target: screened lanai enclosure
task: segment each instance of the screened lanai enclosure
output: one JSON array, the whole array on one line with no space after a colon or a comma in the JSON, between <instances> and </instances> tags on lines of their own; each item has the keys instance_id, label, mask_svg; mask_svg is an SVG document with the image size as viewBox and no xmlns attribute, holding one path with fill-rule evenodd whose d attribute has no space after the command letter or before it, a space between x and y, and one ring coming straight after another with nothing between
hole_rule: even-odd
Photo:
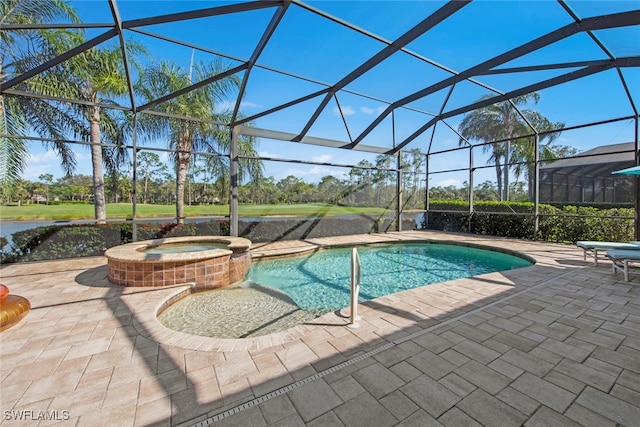
<instances>
[{"instance_id":1,"label":"screened lanai enclosure","mask_svg":"<svg viewBox=\"0 0 640 427\"><path fill-rule=\"evenodd\" d=\"M132 226L134 241L149 218L144 207L149 204L177 204L173 223L189 222L188 206L212 206L210 218L221 218L231 236L245 235L256 227L251 205L318 205L318 212L304 213L306 223L291 223L274 238L314 237L313 229L349 234L352 230L327 223L326 205L344 206L341 219L368 219L365 231L386 231L414 227L570 241L573 237L561 234L571 221L594 217L616 221L609 229L626 230L629 238L640 239L638 222L639 178L610 174L617 168L639 165L640 39L640 6L636 1L246 1L34 1L8 0L3 3L1 27L3 50L1 81L3 192L10 193L21 179L50 185L74 175L92 176L87 200L95 204L96 222L115 222L112 202L129 202L123 215ZM574 198L563 195L599 192L611 196ZM597 171L598 177L574 177L584 170ZM3 203L12 203L18 196L5 193ZM225 212L214 214L213 206L223 206Z\"/></svg>"}]
</instances>

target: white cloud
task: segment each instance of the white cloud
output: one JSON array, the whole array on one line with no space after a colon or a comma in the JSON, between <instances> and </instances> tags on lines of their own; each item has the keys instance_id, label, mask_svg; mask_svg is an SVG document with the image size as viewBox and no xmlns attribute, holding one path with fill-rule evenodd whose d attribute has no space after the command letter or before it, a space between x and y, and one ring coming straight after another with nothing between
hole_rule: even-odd
<instances>
[{"instance_id":1,"label":"white cloud","mask_svg":"<svg viewBox=\"0 0 640 427\"><path fill-rule=\"evenodd\" d=\"M248 101L241 101L240 105L242 109L243 108L262 108L262 105Z\"/></svg>"},{"instance_id":2,"label":"white cloud","mask_svg":"<svg viewBox=\"0 0 640 427\"><path fill-rule=\"evenodd\" d=\"M360 108L361 112L362 112L367 115L373 115L374 113L374 109L367 107L362 107Z\"/></svg>"},{"instance_id":3,"label":"white cloud","mask_svg":"<svg viewBox=\"0 0 640 427\"><path fill-rule=\"evenodd\" d=\"M277 158L281 158L281 156L279 154L273 153L266 151L260 151L259 150L258 155L262 157Z\"/></svg>"},{"instance_id":4,"label":"white cloud","mask_svg":"<svg viewBox=\"0 0 640 427\"><path fill-rule=\"evenodd\" d=\"M216 104L216 110L221 111L233 110L235 107L235 102L228 101L224 101ZM248 101L241 101L240 105L240 109L255 109L263 107L258 104Z\"/></svg>"},{"instance_id":5,"label":"white cloud","mask_svg":"<svg viewBox=\"0 0 640 427\"><path fill-rule=\"evenodd\" d=\"M344 116L348 116L356 114L355 110L350 106L343 106L339 109L340 108L334 106L333 111L336 115L340 115L340 111L341 109Z\"/></svg>"},{"instance_id":6,"label":"white cloud","mask_svg":"<svg viewBox=\"0 0 640 427\"><path fill-rule=\"evenodd\" d=\"M458 140L456 140L449 138L447 138L442 141L441 142L442 145L447 146L458 146Z\"/></svg>"},{"instance_id":7,"label":"white cloud","mask_svg":"<svg viewBox=\"0 0 640 427\"><path fill-rule=\"evenodd\" d=\"M44 163L48 163L52 161L58 159L53 151L45 151L34 155L30 154L27 161L28 165L40 165Z\"/></svg>"},{"instance_id":8,"label":"white cloud","mask_svg":"<svg viewBox=\"0 0 640 427\"><path fill-rule=\"evenodd\" d=\"M385 109L385 107L381 106L380 106L376 108L375 109L367 107L360 107L361 112L367 115L380 115Z\"/></svg>"},{"instance_id":9,"label":"white cloud","mask_svg":"<svg viewBox=\"0 0 640 427\"><path fill-rule=\"evenodd\" d=\"M345 173L323 166L317 165L312 167L311 167L309 171L309 175L316 176L318 181L321 178L325 176L330 175L340 178L346 177Z\"/></svg>"},{"instance_id":10,"label":"white cloud","mask_svg":"<svg viewBox=\"0 0 640 427\"><path fill-rule=\"evenodd\" d=\"M25 171L21 178L31 181L39 181L38 176L42 174L52 173L56 178L63 176L60 166L60 162L54 151L43 151L36 154L30 154L27 159Z\"/></svg>"},{"instance_id":11,"label":"white cloud","mask_svg":"<svg viewBox=\"0 0 640 427\"><path fill-rule=\"evenodd\" d=\"M311 166L308 169L294 168L284 170L280 173L276 173L274 177L276 182L289 176L294 176L307 182L311 182L318 183L324 176L331 175L339 179L346 179L347 174L339 170L319 165Z\"/></svg>"},{"instance_id":12,"label":"white cloud","mask_svg":"<svg viewBox=\"0 0 640 427\"><path fill-rule=\"evenodd\" d=\"M324 162L322 163L330 162L333 158L334 157L330 154L320 154L320 155L313 157L312 156L312 161L317 162Z\"/></svg>"}]
</instances>

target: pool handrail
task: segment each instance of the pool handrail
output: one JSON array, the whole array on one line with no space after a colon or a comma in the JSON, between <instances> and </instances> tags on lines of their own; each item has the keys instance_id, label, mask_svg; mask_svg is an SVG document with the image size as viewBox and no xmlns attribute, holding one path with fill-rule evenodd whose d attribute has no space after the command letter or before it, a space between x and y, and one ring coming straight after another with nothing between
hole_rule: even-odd
<instances>
[{"instance_id":1,"label":"pool handrail","mask_svg":"<svg viewBox=\"0 0 640 427\"><path fill-rule=\"evenodd\" d=\"M352 248L351 265L351 290L350 313L350 323L346 326L353 328L360 327L357 322L360 318L357 313L358 307L358 301L361 282L361 263L357 248Z\"/></svg>"}]
</instances>

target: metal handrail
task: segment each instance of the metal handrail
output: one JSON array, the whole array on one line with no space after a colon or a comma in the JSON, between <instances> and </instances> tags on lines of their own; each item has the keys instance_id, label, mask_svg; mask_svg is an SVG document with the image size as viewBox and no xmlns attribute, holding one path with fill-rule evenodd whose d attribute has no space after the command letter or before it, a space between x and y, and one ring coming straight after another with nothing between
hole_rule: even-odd
<instances>
[{"instance_id":1,"label":"metal handrail","mask_svg":"<svg viewBox=\"0 0 640 427\"><path fill-rule=\"evenodd\" d=\"M347 325L352 328L356 328L360 326L357 322L360 318L357 313L358 305L358 300L361 282L361 264L358 252L356 248L352 248L351 263L351 293L350 316L350 323Z\"/></svg>"}]
</instances>

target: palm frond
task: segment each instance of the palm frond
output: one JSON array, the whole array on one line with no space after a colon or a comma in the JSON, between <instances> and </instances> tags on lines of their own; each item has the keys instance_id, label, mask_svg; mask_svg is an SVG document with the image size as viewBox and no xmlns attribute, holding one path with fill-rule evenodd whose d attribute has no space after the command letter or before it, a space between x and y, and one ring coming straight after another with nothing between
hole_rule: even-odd
<instances>
[{"instance_id":1,"label":"palm frond","mask_svg":"<svg viewBox=\"0 0 640 427\"><path fill-rule=\"evenodd\" d=\"M0 25L17 24L23 24L41 22L50 22L54 20L68 20L78 24L80 20L75 10L66 2L62 0L4 0L0 5Z\"/></svg>"}]
</instances>

